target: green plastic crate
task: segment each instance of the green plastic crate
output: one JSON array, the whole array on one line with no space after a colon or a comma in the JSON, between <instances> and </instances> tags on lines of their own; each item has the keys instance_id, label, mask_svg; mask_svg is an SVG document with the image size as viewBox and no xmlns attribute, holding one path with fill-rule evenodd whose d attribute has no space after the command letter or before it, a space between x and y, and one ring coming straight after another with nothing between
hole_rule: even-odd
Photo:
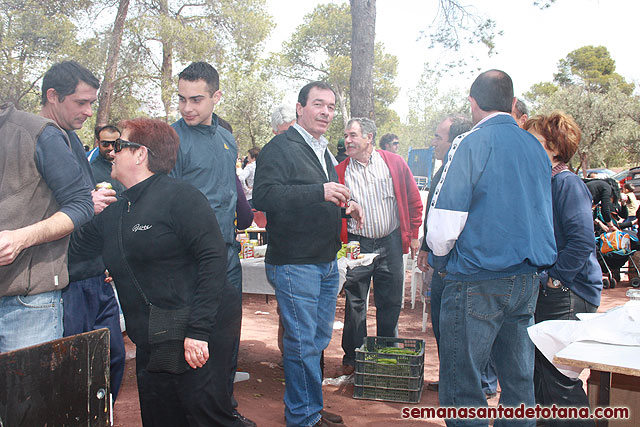
<instances>
[{"instance_id":1,"label":"green plastic crate","mask_svg":"<svg viewBox=\"0 0 640 427\"><path fill-rule=\"evenodd\" d=\"M387 388L379 386L365 386L355 385L353 398L360 399L385 401L409 403L419 403L423 389L423 377L419 377L420 386L416 390L397 388Z\"/></svg>"},{"instance_id":2,"label":"green plastic crate","mask_svg":"<svg viewBox=\"0 0 640 427\"><path fill-rule=\"evenodd\" d=\"M390 388L400 389L417 390L423 382L423 376L415 377L393 376L362 373L355 373L354 384L358 386L366 386Z\"/></svg>"},{"instance_id":3,"label":"green plastic crate","mask_svg":"<svg viewBox=\"0 0 640 427\"><path fill-rule=\"evenodd\" d=\"M413 403L417 403L420 399L423 385L424 359L424 340L381 337L366 337L362 346L356 350L356 360L354 398L391 401ZM378 351L386 347L405 348L417 352L417 355L408 355L388 353L382 353Z\"/></svg>"}]
</instances>

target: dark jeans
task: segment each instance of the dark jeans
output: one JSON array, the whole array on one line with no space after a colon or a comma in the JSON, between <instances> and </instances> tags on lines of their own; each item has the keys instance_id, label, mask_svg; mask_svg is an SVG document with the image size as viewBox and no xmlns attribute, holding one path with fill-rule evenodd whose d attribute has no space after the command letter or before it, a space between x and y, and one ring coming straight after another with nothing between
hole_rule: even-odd
<instances>
[{"instance_id":1,"label":"dark jeans","mask_svg":"<svg viewBox=\"0 0 640 427\"><path fill-rule=\"evenodd\" d=\"M579 378L573 379L566 376L559 372L545 356L536 349L534 378L536 403L545 406L550 406L554 404L565 407L589 407L588 399L584 391L582 382ZM589 303L574 293L568 287L563 287L555 289L540 290L538 297L535 315L535 322L537 323L547 320L577 320L576 313L596 313L597 307ZM560 425L565 426L595 426L594 420L567 420L563 421L550 419L544 421L545 425L550 426Z\"/></svg>"},{"instance_id":2,"label":"dark jeans","mask_svg":"<svg viewBox=\"0 0 640 427\"><path fill-rule=\"evenodd\" d=\"M110 380L111 392L115 401L121 385L125 366L125 350L123 338L120 326L120 318L119 309L112 286L104 281L106 275L103 275L70 283L62 292L64 310L63 317L64 333L65 337L103 328L108 328L110 332Z\"/></svg>"},{"instance_id":3,"label":"dark jeans","mask_svg":"<svg viewBox=\"0 0 640 427\"><path fill-rule=\"evenodd\" d=\"M239 254L240 248L239 242L235 242L231 245L227 245L228 254L227 255L227 279L240 294L240 304L241 306L242 290L242 269L238 254ZM237 361L239 349L240 335L239 331L237 337L234 347L232 358L232 370L230 374L229 383L232 393L231 399L234 410L238 407L238 403L233 396L233 392L236 370L237 372ZM240 311L240 325L242 318L242 311Z\"/></svg>"},{"instance_id":4,"label":"dark jeans","mask_svg":"<svg viewBox=\"0 0 640 427\"><path fill-rule=\"evenodd\" d=\"M149 349L139 345L136 350L136 371L142 421L145 427L206 426L243 426L242 422L234 415L231 401L232 393L228 382L232 369L235 344L240 332L241 307L240 296L227 286L216 317L215 328L209 339L210 358L202 368L189 370L182 374L175 374L152 372L145 370L149 360Z\"/></svg>"},{"instance_id":5,"label":"dark jeans","mask_svg":"<svg viewBox=\"0 0 640 427\"><path fill-rule=\"evenodd\" d=\"M397 324L401 308L404 279L401 231L397 229L386 237L374 239L349 234L349 241L356 240L360 242L360 253L375 253L379 254L369 266L361 266L347 270L344 288L346 296L344 328L342 340L342 347L344 351L343 364L350 365L355 365L355 350L361 346L367 334L366 317L366 301L372 277L374 289L374 298L376 309L376 316L377 336L393 337L397 336Z\"/></svg>"},{"instance_id":6,"label":"dark jeans","mask_svg":"<svg viewBox=\"0 0 640 427\"><path fill-rule=\"evenodd\" d=\"M623 221L618 224L618 226L622 231L622 229L632 227L633 223L632 225L633 222L636 218L636 216L630 215Z\"/></svg>"},{"instance_id":7,"label":"dark jeans","mask_svg":"<svg viewBox=\"0 0 640 427\"><path fill-rule=\"evenodd\" d=\"M431 314L431 322L439 354L440 338L440 321L439 323L442 295L444 288L444 279L438 271L434 271L432 276L431 287L431 298L430 302Z\"/></svg>"}]
</instances>

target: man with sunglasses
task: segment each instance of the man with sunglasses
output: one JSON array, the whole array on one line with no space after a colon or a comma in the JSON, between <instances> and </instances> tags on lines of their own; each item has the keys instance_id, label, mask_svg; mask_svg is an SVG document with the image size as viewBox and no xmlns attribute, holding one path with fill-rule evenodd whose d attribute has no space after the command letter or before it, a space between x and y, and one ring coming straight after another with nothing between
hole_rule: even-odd
<instances>
[{"instance_id":1,"label":"man with sunglasses","mask_svg":"<svg viewBox=\"0 0 640 427\"><path fill-rule=\"evenodd\" d=\"M90 161L91 167L94 177L97 182L109 182L117 195L121 194L126 188L118 181L111 177L111 173L113 156L111 154L111 150L113 150L115 142L120 136L120 130L115 126L110 125L96 126L95 131L96 144L100 154Z\"/></svg>"},{"instance_id":2,"label":"man with sunglasses","mask_svg":"<svg viewBox=\"0 0 640 427\"><path fill-rule=\"evenodd\" d=\"M397 154L399 146L399 139L397 135L390 133L383 135L380 139L380 149L391 152Z\"/></svg>"}]
</instances>

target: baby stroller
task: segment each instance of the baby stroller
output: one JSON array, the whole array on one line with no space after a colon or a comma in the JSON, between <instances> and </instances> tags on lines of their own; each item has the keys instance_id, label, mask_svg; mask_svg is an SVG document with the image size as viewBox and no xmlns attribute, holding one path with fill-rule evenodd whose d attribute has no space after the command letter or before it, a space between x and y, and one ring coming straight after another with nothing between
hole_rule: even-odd
<instances>
[{"instance_id":1,"label":"baby stroller","mask_svg":"<svg viewBox=\"0 0 640 427\"><path fill-rule=\"evenodd\" d=\"M636 233L631 231L612 231L614 232L603 233L596 237L596 242L598 259L603 275L603 288L615 288L619 279L619 270L629 261L629 265L627 272L631 271L632 265L638 275L629 283L636 288L640 286L640 272L636 264L631 255L640 248L640 244Z\"/></svg>"}]
</instances>

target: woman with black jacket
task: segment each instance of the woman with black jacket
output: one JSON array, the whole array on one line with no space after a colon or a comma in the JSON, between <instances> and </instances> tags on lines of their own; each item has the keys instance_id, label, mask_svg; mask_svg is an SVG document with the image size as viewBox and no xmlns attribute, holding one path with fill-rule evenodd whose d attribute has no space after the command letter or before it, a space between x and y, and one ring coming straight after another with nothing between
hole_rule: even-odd
<instances>
[{"instance_id":1,"label":"woman with black jacket","mask_svg":"<svg viewBox=\"0 0 640 427\"><path fill-rule=\"evenodd\" d=\"M234 343L240 335L241 294L226 281L226 247L213 211L205 197L188 183L166 176L175 164L179 142L178 136L170 126L158 120L136 119L121 123L122 134L114 146L112 175L127 187L121 198L84 226L72 242L72 253L84 256L101 253L106 265L115 282L130 338L136 345L136 369L142 419L144 426L235 426L243 425L233 414L229 381Z\"/></svg>"}]
</instances>

